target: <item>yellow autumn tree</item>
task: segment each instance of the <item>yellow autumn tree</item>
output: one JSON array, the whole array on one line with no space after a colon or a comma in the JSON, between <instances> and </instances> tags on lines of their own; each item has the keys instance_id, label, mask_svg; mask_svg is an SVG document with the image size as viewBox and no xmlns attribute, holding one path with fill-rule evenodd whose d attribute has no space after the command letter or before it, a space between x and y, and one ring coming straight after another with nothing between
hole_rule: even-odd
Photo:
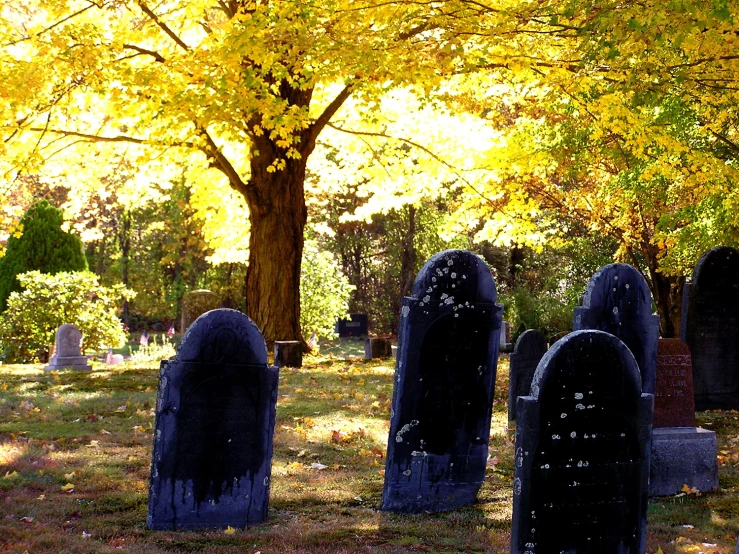
<instances>
[{"instance_id":1,"label":"yellow autumn tree","mask_svg":"<svg viewBox=\"0 0 739 554\"><path fill-rule=\"evenodd\" d=\"M53 0L2 4L0 47L2 169L8 183L19 174L41 174L61 182L83 172L90 177L123 151L128 163L142 168L166 165L167 159L192 167L194 172L213 180L212 168L245 200L250 229L246 300L247 311L270 340L300 338L298 289L306 212L304 187L306 164L319 135L350 96L368 103L394 85L415 83L431 89L459 65L459 54L433 19L446 15L442 5L344 0L323 0L309 3L298 0L149 1L143 0ZM209 185L206 181L199 186L201 202L218 203L217 193L201 194Z\"/></svg>"}]
</instances>

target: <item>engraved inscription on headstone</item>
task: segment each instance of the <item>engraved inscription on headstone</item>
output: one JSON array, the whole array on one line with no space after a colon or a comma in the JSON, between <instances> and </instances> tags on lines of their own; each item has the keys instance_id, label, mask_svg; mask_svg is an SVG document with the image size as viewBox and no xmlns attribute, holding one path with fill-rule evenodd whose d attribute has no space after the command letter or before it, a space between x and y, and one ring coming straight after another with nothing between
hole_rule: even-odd
<instances>
[{"instance_id":1,"label":"engraved inscription on headstone","mask_svg":"<svg viewBox=\"0 0 739 554\"><path fill-rule=\"evenodd\" d=\"M493 277L482 260L468 251L449 250L433 256L420 271L413 286L412 296L403 299L383 497L381 509L405 513L416 513L446 510L474 502L485 472L502 312L502 307L496 303L497 296Z\"/></svg>"},{"instance_id":2,"label":"engraved inscription on headstone","mask_svg":"<svg viewBox=\"0 0 739 554\"><path fill-rule=\"evenodd\" d=\"M81 355L81 347L82 333L76 325L72 324L65 324L58 327L55 337L55 351L48 364L45 368L46 371L50 371L62 369L91 370L92 368L88 363L88 357Z\"/></svg>"},{"instance_id":3,"label":"engraved inscription on headstone","mask_svg":"<svg viewBox=\"0 0 739 554\"><path fill-rule=\"evenodd\" d=\"M510 356L508 411L508 421L516 421L516 400L518 396L528 396L534 373L539 362L547 350L547 341L543 334L536 330L531 329L522 333L517 340L513 351Z\"/></svg>"},{"instance_id":4,"label":"engraved inscription on headstone","mask_svg":"<svg viewBox=\"0 0 739 554\"><path fill-rule=\"evenodd\" d=\"M692 380L691 354L686 344L679 339L659 339L658 346L655 400L653 428L670 427L695 427L695 415Z\"/></svg>"},{"instance_id":5,"label":"engraved inscription on headstone","mask_svg":"<svg viewBox=\"0 0 739 554\"><path fill-rule=\"evenodd\" d=\"M240 528L263 521L267 514L278 377L276 368L268 367L266 345L260 331L248 317L235 310L220 309L207 312L194 322L185 335L174 360L162 362L158 391L147 525L153 529Z\"/></svg>"},{"instance_id":6,"label":"engraved inscription on headstone","mask_svg":"<svg viewBox=\"0 0 739 554\"><path fill-rule=\"evenodd\" d=\"M606 553L621 554L641 554L645 553L647 496L653 396L641 393L641 379L636 361L626 345L612 335L596 330L575 331L557 342L541 360L532 383L530 396L519 397L517 410L518 422L516 436L513 520L511 550L513 554Z\"/></svg>"},{"instance_id":7,"label":"engraved inscription on headstone","mask_svg":"<svg viewBox=\"0 0 739 554\"><path fill-rule=\"evenodd\" d=\"M598 270L591 279L582 300L582 305L575 309L573 330L595 329L607 332L617 337L627 345L636 359L642 376L642 392L653 394L655 390L655 381L657 346L659 334L659 316L652 314L652 297L644 277L634 268L627 264L609 264Z\"/></svg>"},{"instance_id":8,"label":"engraved inscription on headstone","mask_svg":"<svg viewBox=\"0 0 739 554\"><path fill-rule=\"evenodd\" d=\"M739 409L739 252L730 247L717 247L705 253L695 267L691 282L685 285L684 291L681 338L687 343L692 355L694 395L696 410L721 409Z\"/></svg>"}]
</instances>

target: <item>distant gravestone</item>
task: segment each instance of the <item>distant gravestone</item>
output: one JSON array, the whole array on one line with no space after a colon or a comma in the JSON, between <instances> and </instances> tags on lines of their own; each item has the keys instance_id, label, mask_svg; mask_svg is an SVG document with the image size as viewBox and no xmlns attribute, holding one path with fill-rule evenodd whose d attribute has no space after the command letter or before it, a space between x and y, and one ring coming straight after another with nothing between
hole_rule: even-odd
<instances>
[{"instance_id":1,"label":"distant gravestone","mask_svg":"<svg viewBox=\"0 0 739 554\"><path fill-rule=\"evenodd\" d=\"M655 381L657 346L659 334L659 317L652 314L652 297L644 277L634 268L627 264L609 264L598 270L591 279L586 289L581 306L575 309L574 330L597 329L614 335L626 344L633 354L638 363L642 378L642 392L653 394L655 390Z\"/></svg>"},{"instance_id":2,"label":"distant gravestone","mask_svg":"<svg viewBox=\"0 0 739 554\"><path fill-rule=\"evenodd\" d=\"M364 358L367 360L378 358L389 358L393 357L392 346L391 339L379 337L369 337L365 339L365 346L364 344L365 354Z\"/></svg>"},{"instance_id":3,"label":"distant gravestone","mask_svg":"<svg viewBox=\"0 0 739 554\"><path fill-rule=\"evenodd\" d=\"M509 423L516 420L516 401L519 396L528 396L533 376L539 362L547 350L547 341L543 334L536 330L529 329L520 335L510 356L508 411Z\"/></svg>"},{"instance_id":4,"label":"distant gravestone","mask_svg":"<svg viewBox=\"0 0 739 554\"><path fill-rule=\"evenodd\" d=\"M358 338L368 336L368 318L367 314L350 314L350 320L341 319L337 321L336 330L340 338Z\"/></svg>"},{"instance_id":5,"label":"distant gravestone","mask_svg":"<svg viewBox=\"0 0 739 554\"><path fill-rule=\"evenodd\" d=\"M474 254L460 250L448 250L435 255L422 268L414 283L411 297L404 298L401 310L399 339L382 505L383 510L405 513L436 512L474 503L485 473L502 312L502 307L498 305L494 279L484 262Z\"/></svg>"},{"instance_id":6,"label":"distant gravestone","mask_svg":"<svg viewBox=\"0 0 739 554\"><path fill-rule=\"evenodd\" d=\"M696 409L700 411L711 409L739 409L739 252L730 247L718 247L710 250L701 257L694 270L691 281L685 285L684 293L681 337L688 345L692 354L694 395Z\"/></svg>"},{"instance_id":7,"label":"distant gravestone","mask_svg":"<svg viewBox=\"0 0 739 554\"><path fill-rule=\"evenodd\" d=\"M235 310L219 309L208 312L197 319L187 331L173 360L162 362L159 381L147 524L152 529L163 530L242 527L264 521L267 515L278 377L277 369L267 366L267 349L261 332L247 316Z\"/></svg>"},{"instance_id":8,"label":"distant gravestone","mask_svg":"<svg viewBox=\"0 0 739 554\"><path fill-rule=\"evenodd\" d=\"M73 324L64 324L59 327L55 336L55 351L44 370L49 371L64 369L87 370L93 369L88 363L88 357L82 355L80 350L81 346L82 334L78 327Z\"/></svg>"},{"instance_id":9,"label":"distant gravestone","mask_svg":"<svg viewBox=\"0 0 739 554\"><path fill-rule=\"evenodd\" d=\"M218 295L208 290L197 290L186 293L183 297L182 300L181 326L180 331L183 336L191 324L201 315L211 310L217 309L221 307L221 300Z\"/></svg>"},{"instance_id":10,"label":"distant gravestone","mask_svg":"<svg viewBox=\"0 0 739 554\"><path fill-rule=\"evenodd\" d=\"M585 553L640 554L645 553L647 496L653 396L641 393L641 379L636 361L626 345L612 335L596 330L575 331L557 342L541 360L532 383L530 396L518 397L511 553L516 554Z\"/></svg>"},{"instance_id":11,"label":"distant gravestone","mask_svg":"<svg viewBox=\"0 0 739 554\"><path fill-rule=\"evenodd\" d=\"M660 339L658 347L655 402L649 488L650 496L664 496L678 494L684 485L704 491L716 489L718 484L717 442L715 432L696 427L695 422L692 380L691 354L686 344L679 339Z\"/></svg>"},{"instance_id":12,"label":"distant gravestone","mask_svg":"<svg viewBox=\"0 0 739 554\"><path fill-rule=\"evenodd\" d=\"M565 331L561 331L549 337L548 341L548 345L550 349L556 342L557 342L569 334L569 332Z\"/></svg>"}]
</instances>

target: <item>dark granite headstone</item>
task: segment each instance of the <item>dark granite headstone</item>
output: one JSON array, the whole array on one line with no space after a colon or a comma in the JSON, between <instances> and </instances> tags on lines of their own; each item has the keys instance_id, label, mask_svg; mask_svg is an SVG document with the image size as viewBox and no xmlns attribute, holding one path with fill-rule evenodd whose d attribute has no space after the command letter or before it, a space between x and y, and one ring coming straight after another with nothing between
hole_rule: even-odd
<instances>
[{"instance_id":1,"label":"dark granite headstone","mask_svg":"<svg viewBox=\"0 0 739 554\"><path fill-rule=\"evenodd\" d=\"M696 409L700 411L711 409L739 409L739 252L730 247L718 247L710 250L701 257L694 270L691 282L686 284L684 290L681 338L687 343L692 355L693 371L693 384Z\"/></svg>"},{"instance_id":2,"label":"dark granite headstone","mask_svg":"<svg viewBox=\"0 0 739 554\"><path fill-rule=\"evenodd\" d=\"M695 427L695 409L692 382L691 354L686 344L679 339L659 339L658 344L654 414L653 428L672 427Z\"/></svg>"},{"instance_id":3,"label":"dark granite headstone","mask_svg":"<svg viewBox=\"0 0 739 554\"><path fill-rule=\"evenodd\" d=\"M586 289L581 306L575 309L573 330L597 329L614 335L626 344L637 360L642 378L642 392L653 394L655 389L657 342L659 335L659 316L652 314L652 297L644 277L634 268L627 264L609 264L598 270L591 279Z\"/></svg>"},{"instance_id":4,"label":"dark granite headstone","mask_svg":"<svg viewBox=\"0 0 739 554\"><path fill-rule=\"evenodd\" d=\"M336 331L340 338L356 338L368 336L368 318L367 314L350 314L350 320L339 319L336 325Z\"/></svg>"},{"instance_id":5,"label":"dark granite headstone","mask_svg":"<svg viewBox=\"0 0 739 554\"><path fill-rule=\"evenodd\" d=\"M147 525L156 530L242 527L263 521L267 515L278 377L277 369L268 367L266 343L258 328L247 316L235 310L217 309L204 314L189 327L174 359L162 362L159 381Z\"/></svg>"},{"instance_id":6,"label":"dark granite headstone","mask_svg":"<svg viewBox=\"0 0 739 554\"><path fill-rule=\"evenodd\" d=\"M520 335L510 356L508 411L508 421L516 421L516 399L520 396L528 396L534 373L539 362L547 350L547 341L543 334L536 330L529 329Z\"/></svg>"},{"instance_id":7,"label":"dark granite headstone","mask_svg":"<svg viewBox=\"0 0 739 554\"><path fill-rule=\"evenodd\" d=\"M423 267L415 280L411 297L404 298L401 310L399 339L382 505L383 510L405 513L416 513L442 511L473 503L485 475L502 312L502 307L496 303L497 295L493 277L484 262L474 254L461 250L450 250L434 255Z\"/></svg>"},{"instance_id":8,"label":"dark granite headstone","mask_svg":"<svg viewBox=\"0 0 739 554\"><path fill-rule=\"evenodd\" d=\"M612 335L596 330L575 331L557 342L542 359L535 373L530 396L518 397L513 512L511 550L512 554L545 554L576 553L641 554L645 553L647 497L653 395L641 393L641 378L636 361L626 345Z\"/></svg>"}]
</instances>

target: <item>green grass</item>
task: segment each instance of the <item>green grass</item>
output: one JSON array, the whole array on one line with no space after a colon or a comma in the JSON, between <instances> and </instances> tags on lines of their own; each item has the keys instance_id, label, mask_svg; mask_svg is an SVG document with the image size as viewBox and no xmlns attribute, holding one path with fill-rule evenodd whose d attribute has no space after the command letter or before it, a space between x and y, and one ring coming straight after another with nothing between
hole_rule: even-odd
<instances>
[{"instance_id":1,"label":"green grass","mask_svg":"<svg viewBox=\"0 0 739 554\"><path fill-rule=\"evenodd\" d=\"M157 367L106 367L97 363L92 373L44 373L39 365L0 366L0 552L115 552L344 553L367 552L505 553L509 551L513 466L513 433L506 428L507 360L500 360L490 444L491 455L500 459L496 467L490 467L476 505L446 513L420 516L397 515L379 512L392 387L393 363L361 360L361 341L343 342L322 347L321 357L307 357L304 369L281 369L272 477L270 516L266 524L234 532L150 532L145 527L154 407L158 373ZM739 522L739 413L700 413L699 423L718 432L721 454L721 491L698 496L690 494L650 502L648 553L732 553ZM321 471L310 467L316 462L328 466Z\"/></svg>"}]
</instances>

